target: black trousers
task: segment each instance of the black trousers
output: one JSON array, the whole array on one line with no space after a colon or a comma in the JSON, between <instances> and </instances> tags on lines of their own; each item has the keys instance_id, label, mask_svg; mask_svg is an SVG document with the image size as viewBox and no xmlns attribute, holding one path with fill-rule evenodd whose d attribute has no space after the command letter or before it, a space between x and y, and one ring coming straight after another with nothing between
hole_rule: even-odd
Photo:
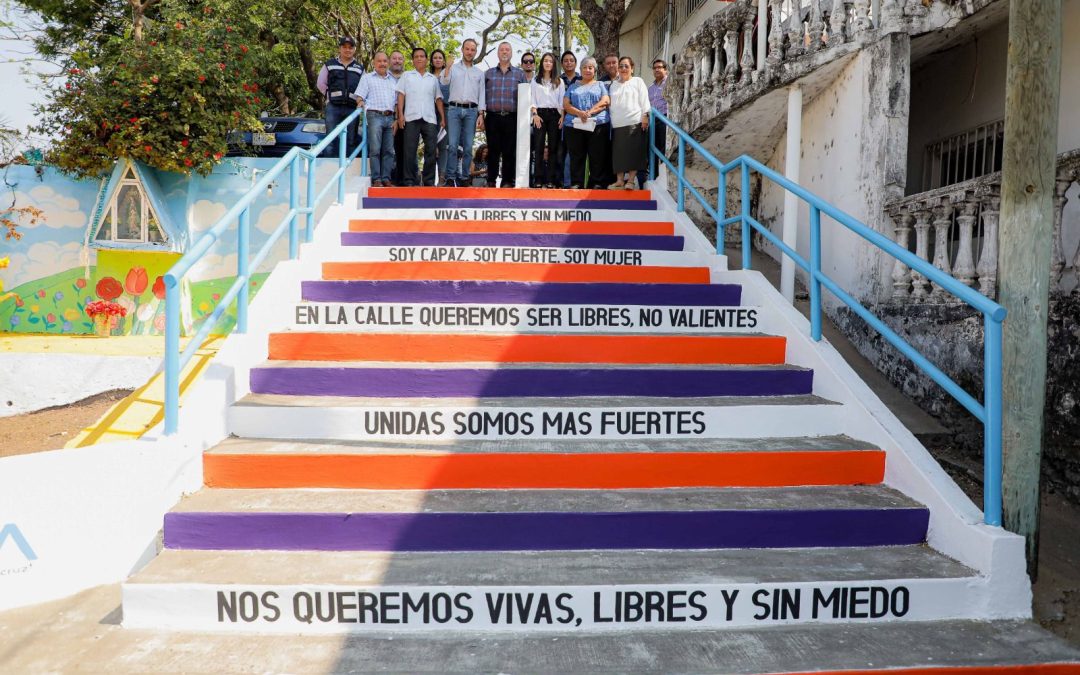
<instances>
[{"instance_id":1,"label":"black trousers","mask_svg":"<svg viewBox=\"0 0 1080 675\"><path fill-rule=\"evenodd\" d=\"M393 169L391 172L391 182L395 185L402 185L404 174L404 130L398 129L394 134L394 141L395 160Z\"/></svg>"},{"instance_id":2,"label":"black trousers","mask_svg":"<svg viewBox=\"0 0 1080 675\"><path fill-rule=\"evenodd\" d=\"M666 154L666 124L658 120L654 120L655 147ZM637 171L637 177L640 187L644 187L645 182L648 180L648 171ZM647 155L646 159L647 165L653 154L651 146L647 150ZM659 168L662 162L658 159L654 159L657 173L659 173Z\"/></svg>"},{"instance_id":3,"label":"black trousers","mask_svg":"<svg viewBox=\"0 0 1080 675\"><path fill-rule=\"evenodd\" d=\"M583 187L605 187L603 174L598 172L603 171L605 166L610 164L611 145L610 140L610 123L597 125L594 131L584 131L570 127L565 130L567 147L570 155L571 184ZM588 165L589 183L585 185L586 166Z\"/></svg>"},{"instance_id":4,"label":"black trousers","mask_svg":"<svg viewBox=\"0 0 1080 675\"><path fill-rule=\"evenodd\" d=\"M404 166L403 185L408 186L422 185L427 186L434 186L436 178L436 141L439 128L436 124L420 119L406 122L404 133ZM419 179L417 152L421 137L424 145L424 161L422 177L422 183Z\"/></svg>"},{"instance_id":5,"label":"black trousers","mask_svg":"<svg viewBox=\"0 0 1080 675\"><path fill-rule=\"evenodd\" d=\"M501 172L502 181L501 187L514 187L516 168L516 151L517 123L516 113L502 115L488 111L485 115L485 128L488 146L488 171L487 178L489 185L494 185Z\"/></svg>"},{"instance_id":6,"label":"black trousers","mask_svg":"<svg viewBox=\"0 0 1080 675\"><path fill-rule=\"evenodd\" d=\"M540 108L537 112L541 119L541 125L539 129L533 126L531 132L534 161L533 183L538 187L548 184L557 184L561 187L562 175L562 165L559 161L560 154L559 149L561 138L561 131L559 127L560 114L558 110L553 108ZM544 157L545 148L547 149L547 161Z\"/></svg>"}]
</instances>

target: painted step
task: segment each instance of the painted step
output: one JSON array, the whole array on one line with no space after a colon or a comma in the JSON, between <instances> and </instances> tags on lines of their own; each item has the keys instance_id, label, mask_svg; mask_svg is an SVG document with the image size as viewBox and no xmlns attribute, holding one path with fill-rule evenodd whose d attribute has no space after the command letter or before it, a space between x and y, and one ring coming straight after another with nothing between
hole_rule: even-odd
<instances>
[{"instance_id":1,"label":"painted step","mask_svg":"<svg viewBox=\"0 0 1080 675\"><path fill-rule=\"evenodd\" d=\"M543 551L432 553L165 550L122 586L125 628L169 628L177 630L240 630L318 632L407 632L494 631L506 632L639 630L722 629L767 625L936 620L966 617L971 595L987 592L985 582L969 569L921 545L798 549L669 550ZM280 603L280 616L249 611L252 590ZM318 593L325 599L345 595L346 603L319 603L323 614L308 625L304 606ZM373 594L364 611L359 609L358 593ZM841 602L855 592L856 603ZM380 598L391 602L381 613ZM617 616L612 610L625 597ZM649 610L639 598L653 601Z\"/></svg>"},{"instance_id":2,"label":"painted step","mask_svg":"<svg viewBox=\"0 0 1080 675\"><path fill-rule=\"evenodd\" d=\"M835 438L800 441L793 439L741 439L737 441L673 440L637 443L637 449L622 441L563 441L557 444L541 441L460 441L456 443L340 443L229 439L208 450L203 457L204 480L207 487L232 488L467 489L527 489L534 488L603 489L697 487L762 487L875 484L883 480L886 453L869 445Z\"/></svg>"},{"instance_id":3,"label":"painted step","mask_svg":"<svg viewBox=\"0 0 1080 675\"><path fill-rule=\"evenodd\" d=\"M471 362L524 363L689 364L726 364L749 365L780 364L785 360L786 338L773 336L562 335L498 335L464 334L287 332L270 334L268 359L300 361Z\"/></svg>"},{"instance_id":4,"label":"painted step","mask_svg":"<svg viewBox=\"0 0 1080 675\"><path fill-rule=\"evenodd\" d=\"M706 267L647 266L620 265L616 261L621 258L613 257L609 264L486 263L466 262L326 262L322 264L323 280L420 281L480 281L574 283L709 284L711 271ZM635 257L639 253L631 251L613 251L613 256Z\"/></svg>"},{"instance_id":5,"label":"painted step","mask_svg":"<svg viewBox=\"0 0 1080 675\"><path fill-rule=\"evenodd\" d=\"M811 370L790 366L742 366L634 367L584 368L543 367L531 364L488 364L486 368L436 367L432 364L396 364L384 366L357 364L326 365L318 362L298 361L278 361L250 369L250 388L253 393L311 396L396 397L442 398L453 397L512 397L653 396L677 398L743 396L791 396L812 394L813 374Z\"/></svg>"},{"instance_id":6,"label":"painted step","mask_svg":"<svg viewBox=\"0 0 1080 675\"><path fill-rule=\"evenodd\" d=\"M464 439L518 440L561 442L580 439L634 441L662 439L717 439L770 437L780 431L776 419L783 419L782 433L797 438L843 434L848 424L843 407L816 396L675 398L633 397L521 398L378 398L249 394L231 406L227 415L230 434L252 438L345 440L349 441L460 441Z\"/></svg>"},{"instance_id":7,"label":"painted step","mask_svg":"<svg viewBox=\"0 0 1080 675\"><path fill-rule=\"evenodd\" d=\"M735 284L681 283L557 283L541 281L465 280L434 280L408 279L404 280L301 281L301 295L304 300L317 302L388 303L445 303L545 305L618 305L688 307L734 307L741 303L741 287Z\"/></svg>"},{"instance_id":8,"label":"painted step","mask_svg":"<svg viewBox=\"0 0 1080 675\"><path fill-rule=\"evenodd\" d=\"M518 245L537 237L581 239L575 235L461 235L470 238L474 237L495 239L516 238L503 245L477 246L449 245L437 242L426 245L383 245L343 246L332 253L329 260L335 262L390 263L407 263L448 262L474 264L613 265L656 268L661 267L709 267L716 262L715 256L707 253L678 250L660 250L652 248L634 248L629 245L619 248L599 248L568 246L538 246ZM367 238L376 237L380 239L418 236L426 239L455 238L460 235L391 234L358 235ZM617 237L582 235L589 238L617 239L621 241L642 239L638 237ZM667 240L670 247L677 248L670 237L649 238ZM599 242L606 246L618 245L619 241ZM632 246L644 245L635 241Z\"/></svg>"},{"instance_id":9,"label":"painted step","mask_svg":"<svg viewBox=\"0 0 1080 675\"><path fill-rule=\"evenodd\" d=\"M555 201L574 199L602 200L624 202L647 201L652 199L650 192L641 190L631 191L612 191L604 189L573 190L567 189L466 187L462 188L432 187L373 187L368 189L367 196L373 198L482 199L503 199L507 198Z\"/></svg>"},{"instance_id":10,"label":"painted step","mask_svg":"<svg viewBox=\"0 0 1080 675\"><path fill-rule=\"evenodd\" d=\"M322 303L300 302L287 309L290 330L301 332L327 332L350 333L372 332L411 333L452 333L549 334L556 335L579 334L613 335L626 334L656 335L729 334L760 335L759 307L685 307L632 305L514 304L400 303Z\"/></svg>"},{"instance_id":11,"label":"painted step","mask_svg":"<svg viewBox=\"0 0 1080 675\"><path fill-rule=\"evenodd\" d=\"M616 249L622 250L682 251L684 247L683 236L657 235L573 234L515 233L472 233L386 232L342 232L341 243L345 246L444 247L518 247L551 248Z\"/></svg>"},{"instance_id":12,"label":"painted step","mask_svg":"<svg viewBox=\"0 0 1080 675\"><path fill-rule=\"evenodd\" d=\"M621 490L332 490L226 490L207 488L181 501L164 519L164 548L212 550L407 551L461 551L852 547L918 544L925 540L929 511L900 493L882 486Z\"/></svg>"},{"instance_id":13,"label":"painted step","mask_svg":"<svg viewBox=\"0 0 1080 675\"><path fill-rule=\"evenodd\" d=\"M658 203L654 200L627 200L612 198L612 193L608 192L600 198L592 198L576 195L567 195L558 199L538 199L532 196L512 197L486 197L481 198L447 197L426 198L422 197L362 197L362 209L467 209L471 208L486 209L569 209L573 210L586 209L656 211Z\"/></svg>"},{"instance_id":14,"label":"painted step","mask_svg":"<svg viewBox=\"0 0 1080 675\"><path fill-rule=\"evenodd\" d=\"M597 222L620 221L645 222L667 222L675 220L677 212L665 210L628 210L621 208L566 208L552 207L549 203L542 208L530 208L455 207L365 208L363 214L365 218L375 220L414 220L495 221L514 220L524 222L537 222L560 221L568 222L583 221Z\"/></svg>"},{"instance_id":15,"label":"painted step","mask_svg":"<svg viewBox=\"0 0 1080 675\"><path fill-rule=\"evenodd\" d=\"M641 222L627 221L545 221L410 219L401 220L385 219L356 219L349 222L349 232L474 233L595 235L673 236L676 230L673 221Z\"/></svg>"}]
</instances>

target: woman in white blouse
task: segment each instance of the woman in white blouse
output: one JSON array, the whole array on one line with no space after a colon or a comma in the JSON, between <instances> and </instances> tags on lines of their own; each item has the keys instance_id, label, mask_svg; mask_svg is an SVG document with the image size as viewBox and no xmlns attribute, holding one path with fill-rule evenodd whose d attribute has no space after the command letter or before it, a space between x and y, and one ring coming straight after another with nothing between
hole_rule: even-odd
<instances>
[{"instance_id":1,"label":"woman in white blouse","mask_svg":"<svg viewBox=\"0 0 1080 675\"><path fill-rule=\"evenodd\" d=\"M535 165L532 184L537 187L553 188L562 181L562 167L558 162L563 110L563 99L565 92L565 86L556 68L555 56L551 53L546 53L541 57L538 73L531 83L532 119L533 128L531 142Z\"/></svg>"},{"instance_id":2,"label":"woman in white blouse","mask_svg":"<svg viewBox=\"0 0 1080 675\"><path fill-rule=\"evenodd\" d=\"M610 83L609 87L611 124L613 128L612 141L612 167L617 181L608 187L611 189L635 189L636 171L647 169L648 160L647 149L650 105L647 86L641 78L633 76L634 62L629 56L622 56L618 64L618 78Z\"/></svg>"}]
</instances>

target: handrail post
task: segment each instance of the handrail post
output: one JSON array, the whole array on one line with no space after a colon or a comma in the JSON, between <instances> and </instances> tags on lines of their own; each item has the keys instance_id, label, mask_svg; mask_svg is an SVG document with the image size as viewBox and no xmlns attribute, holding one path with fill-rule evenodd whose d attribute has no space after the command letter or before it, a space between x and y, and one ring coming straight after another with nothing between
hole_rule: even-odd
<instances>
[{"instance_id":1,"label":"handrail post","mask_svg":"<svg viewBox=\"0 0 1080 675\"><path fill-rule=\"evenodd\" d=\"M236 332L241 333L247 333L249 295L250 283L246 278L249 272L250 224L250 206L241 211L238 221L237 266L237 277L245 278L244 287L237 295L237 306L236 310L237 318Z\"/></svg>"},{"instance_id":2,"label":"handrail post","mask_svg":"<svg viewBox=\"0 0 1080 675\"><path fill-rule=\"evenodd\" d=\"M820 341L822 329L821 314L821 284L819 280L821 261L820 222L820 210L816 205L810 204L810 263L809 281L811 336L814 341Z\"/></svg>"},{"instance_id":3,"label":"handrail post","mask_svg":"<svg viewBox=\"0 0 1080 675\"><path fill-rule=\"evenodd\" d=\"M164 385L164 434L169 435L176 433L178 426L179 379L180 290L177 280L168 272L163 279L166 287L165 308Z\"/></svg>"},{"instance_id":4,"label":"handrail post","mask_svg":"<svg viewBox=\"0 0 1080 675\"><path fill-rule=\"evenodd\" d=\"M340 174L338 178L337 195L337 204L343 204L345 200L345 172L347 152L347 135L348 126L346 126L339 135L338 154Z\"/></svg>"},{"instance_id":5,"label":"handrail post","mask_svg":"<svg viewBox=\"0 0 1080 675\"><path fill-rule=\"evenodd\" d=\"M680 133L679 137L678 156L678 174L677 172L678 184L677 209L680 213L685 211L685 197L684 193L685 173L685 137Z\"/></svg>"},{"instance_id":6,"label":"handrail post","mask_svg":"<svg viewBox=\"0 0 1080 675\"><path fill-rule=\"evenodd\" d=\"M368 176L368 118L366 114L366 108L361 114L362 137L361 140L361 160L360 175L362 178Z\"/></svg>"},{"instance_id":7,"label":"handrail post","mask_svg":"<svg viewBox=\"0 0 1080 675\"><path fill-rule=\"evenodd\" d=\"M292 213L289 224L289 259L296 259L298 256L298 248L299 244L298 231L298 215L297 211L299 204L299 167L300 155L295 155L290 164L290 178L289 207Z\"/></svg>"},{"instance_id":8,"label":"handrail post","mask_svg":"<svg viewBox=\"0 0 1080 675\"><path fill-rule=\"evenodd\" d=\"M984 312L984 501L984 523L993 526L1001 526L1002 521L1002 323Z\"/></svg>"},{"instance_id":9,"label":"handrail post","mask_svg":"<svg viewBox=\"0 0 1080 675\"><path fill-rule=\"evenodd\" d=\"M656 155L655 140L656 142L655 131L656 119L654 110L650 108L650 122L648 132L649 136L648 140L649 176L649 180L656 180Z\"/></svg>"},{"instance_id":10,"label":"handrail post","mask_svg":"<svg viewBox=\"0 0 1080 675\"><path fill-rule=\"evenodd\" d=\"M315 157L309 157L307 160L307 173L306 200L305 243L311 243L313 239L314 222L316 205L315 204Z\"/></svg>"},{"instance_id":11,"label":"handrail post","mask_svg":"<svg viewBox=\"0 0 1080 675\"><path fill-rule=\"evenodd\" d=\"M716 243L717 255L724 255L724 246L726 239L726 232L727 224L721 227L719 223L726 220L726 207L727 203L726 192L726 173L718 168L717 213L719 218L716 235L717 239Z\"/></svg>"},{"instance_id":12,"label":"handrail post","mask_svg":"<svg viewBox=\"0 0 1080 675\"><path fill-rule=\"evenodd\" d=\"M751 265L750 216L750 181L749 166L744 160L740 165L741 167L741 188L742 244L742 266L744 270L751 270Z\"/></svg>"}]
</instances>

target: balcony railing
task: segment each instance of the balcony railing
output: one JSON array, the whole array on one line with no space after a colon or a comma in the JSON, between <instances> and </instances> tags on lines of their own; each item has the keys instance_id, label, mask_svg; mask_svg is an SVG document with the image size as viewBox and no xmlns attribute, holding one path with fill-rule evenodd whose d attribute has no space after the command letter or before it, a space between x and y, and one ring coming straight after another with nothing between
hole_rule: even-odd
<instances>
[{"instance_id":1,"label":"balcony railing","mask_svg":"<svg viewBox=\"0 0 1080 675\"><path fill-rule=\"evenodd\" d=\"M886 205L886 211L893 221L896 244L910 250L912 230L915 234L914 251L920 259L932 262L933 266L993 299L997 293L998 261L998 235L1001 175L1000 171L899 199ZM1051 292L1063 292L1066 272L1071 271L1074 286L1080 279L1080 251L1066 253L1065 241L1075 241L1080 228L1080 221L1063 222L1067 193L1072 185L1080 181L1080 148L1059 155L1054 201L1055 217L1051 264ZM921 274L897 260L892 273L894 299L903 302L951 302L951 297Z\"/></svg>"}]
</instances>

